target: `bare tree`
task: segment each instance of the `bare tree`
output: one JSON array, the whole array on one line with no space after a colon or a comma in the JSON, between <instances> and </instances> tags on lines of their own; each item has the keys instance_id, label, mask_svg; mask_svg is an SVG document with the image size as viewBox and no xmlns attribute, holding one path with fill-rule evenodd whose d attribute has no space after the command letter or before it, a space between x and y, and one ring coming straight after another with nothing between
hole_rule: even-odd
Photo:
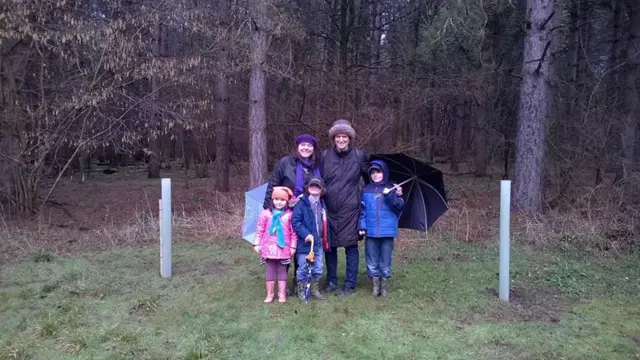
<instances>
[{"instance_id":1,"label":"bare tree","mask_svg":"<svg viewBox=\"0 0 640 360\"><path fill-rule=\"evenodd\" d=\"M229 148L230 144L229 102L229 79L225 70L229 61L230 41L229 34L230 30L231 4L227 1L218 1L218 15L220 18L218 26L221 34L220 38L221 46L218 60L224 69L218 72L216 87L216 116L219 124L216 128L216 157L215 186L218 191L229 191L229 169L230 155Z\"/></svg>"},{"instance_id":2,"label":"bare tree","mask_svg":"<svg viewBox=\"0 0 640 360\"><path fill-rule=\"evenodd\" d=\"M159 178L160 174L162 142L161 139L161 126L159 117L160 115L157 109L158 101L160 94L159 82L157 76L151 76L151 91L152 109L150 125L151 131L151 138L149 139L151 143L151 150L148 167L148 178ZM156 22L153 29L153 56L158 58L161 56L162 42L162 24Z\"/></svg>"},{"instance_id":3,"label":"bare tree","mask_svg":"<svg viewBox=\"0 0 640 360\"><path fill-rule=\"evenodd\" d=\"M624 108L621 132L622 158L622 175L623 179L628 179L631 177L635 163L635 156L634 152L636 143L638 123L640 125L640 86L637 81L640 77L640 4L636 1L626 0L628 19L628 32L626 64L624 68L625 77Z\"/></svg>"},{"instance_id":4,"label":"bare tree","mask_svg":"<svg viewBox=\"0 0 640 360\"><path fill-rule=\"evenodd\" d=\"M252 18L251 16L253 47L251 57L252 73L251 71L249 96L250 106L249 122L250 132L250 163L249 186L254 187L263 183L267 167L266 119L266 73L265 69L266 65L268 48L267 28L267 22L266 17L268 6L267 2L263 0L256 0L251 3Z\"/></svg>"},{"instance_id":5,"label":"bare tree","mask_svg":"<svg viewBox=\"0 0 640 360\"><path fill-rule=\"evenodd\" d=\"M545 157L547 123L550 116L553 96L551 82L554 75L554 53L557 48L558 41L553 30L561 16L556 12L557 0L527 0L527 17L525 23L526 34L524 48L522 72L523 80L520 94L519 121L516 139L516 156L514 190L514 206L516 210L526 212L539 212L542 207L543 185L543 176Z\"/></svg>"}]
</instances>

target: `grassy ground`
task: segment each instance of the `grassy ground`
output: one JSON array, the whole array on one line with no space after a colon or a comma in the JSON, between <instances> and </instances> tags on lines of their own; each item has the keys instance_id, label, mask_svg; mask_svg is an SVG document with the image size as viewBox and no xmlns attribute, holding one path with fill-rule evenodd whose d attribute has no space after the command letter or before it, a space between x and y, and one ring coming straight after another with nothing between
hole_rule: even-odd
<instances>
[{"instance_id":1,"label":"grassy ground","mask_svg":"<svg viewBox=\"0 0 640 360\"><path fill-rule=\"evenodd\" d=\"M277 355L281 359L321 358L336 359L640 359L640 271L637 256L612 259L534 251L519 247L512 250L513 300L508 306L497 301L497 248L457 243L399 251L394 260L394 275L388 299L374 299L369 296L370 285L362 275L358 293L346 299L331 297L323 302L313 301L306 305L291 297L286 305L262 303L264 292L264 270L241 239L219 239L213 244L175 244L174 249L174 276L170 281L159 278L158 248L120 249L61 259L47 253L34 254L29 260L5 266L0 271L0 359L256 359Z\"/></svg>"}]
</instances>

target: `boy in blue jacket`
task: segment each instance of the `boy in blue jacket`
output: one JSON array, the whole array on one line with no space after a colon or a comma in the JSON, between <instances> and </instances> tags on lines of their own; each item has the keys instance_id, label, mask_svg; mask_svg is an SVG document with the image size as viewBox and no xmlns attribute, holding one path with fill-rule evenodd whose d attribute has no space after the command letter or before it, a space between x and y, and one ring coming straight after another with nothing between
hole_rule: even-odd
<instances>
[{"instance_id":1,"label":"boy in blue jacket","mask_svg":"<svg viewBox=\"0 0 640 360\"><path fill-rule=\"evenodd\" d=\"M389 174L386 162L379 160L373 160L368 170L371 182L363 188L362 201L363 208L360 218L360 236L366 236L365 247L365 253L367 268L367 276L372 280L373 286L372 296L387 296L388 292L387 284L391 274L392 253L394 245L394 239L397 235L398 229L398 220L404 205L404 199L393 190L389 191L393 186L389 179Z\"/></svg>"}]
</instances>

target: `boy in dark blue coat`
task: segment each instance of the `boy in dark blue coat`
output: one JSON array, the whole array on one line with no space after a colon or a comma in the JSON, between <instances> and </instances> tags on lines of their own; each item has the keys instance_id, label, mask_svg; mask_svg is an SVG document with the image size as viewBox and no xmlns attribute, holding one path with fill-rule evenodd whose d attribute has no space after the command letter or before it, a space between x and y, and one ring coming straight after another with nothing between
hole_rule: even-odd
<instances>
[{"instance_id":1,"label":"boy in dark blue coat","mask_svg":"<svg viewBox=\"0 0 640 360\"><path fill-rule=\"evenodd\" d=\"M304 195L296 205L293 212L292 226L298 237L296 257L299 265L296 273L297 287L297 293L300 300L304 301L304 283L308 274L308 267L312 265L311 295L320 300L326 299L320 292L318 282L322 275L324 268L324 251L330 249L330 241L327 229L326 212L326 207L322 197L325 191L324 183L321 177L314 176L310 178L306 186ZM307 264L306 257L311 249L311 242L312 238L314 247L315 261L313 264Z\"/></svg>"},{"instance_id":2,"label":"boy in dark blue coat","mask_svg":"<svg viewBox=\"0 0 640 360\"><path fill-rule=\"evenodd\" d=\"M373 285L372 296L387 296L388 292L387 284L391 274L392 253L394 245L394 239L397 235L398 229L398 220L404 205L404 199L393 190L389 191L393 186L389 179L389 174L386 162L379 160L373 160L368 170L371 182L363 188L362 201L363 207L360 218L360 236L366 236L365 251L368 278L372 279Z\"/></svg>"}]
</instances>

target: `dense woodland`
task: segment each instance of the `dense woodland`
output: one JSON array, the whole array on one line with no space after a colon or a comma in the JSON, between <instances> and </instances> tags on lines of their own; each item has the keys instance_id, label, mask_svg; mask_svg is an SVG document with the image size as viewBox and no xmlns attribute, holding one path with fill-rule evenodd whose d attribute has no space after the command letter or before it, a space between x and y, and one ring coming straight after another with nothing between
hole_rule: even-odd
<instances>
[{"instance_id":1,"label":"dense woodland","mask_svg":"<svg viewBox=\"0 0 640 360\"><path fill-rule=\"evenodd\" d=\"M179 166L194 177L212 177L212 189L228 191L230 167L249 162L249 187L262 183L275 159L290 151L296 134L310 131L328 145L327 129L336 118L350 119L358 133L357 144L368 151L405 152L428 161L451 174L472 172L475 176L514 179L513 203L515 210L534 213L575 203L587 187L605 186L630 208L640 189L637 171L640 113L640 2L633 0L220 0L3 0L0 4L0 198L4 212L23 215L36 213L55 190L56 179L85 171L102 162L118 168L134 162L147 162L149 178L158 178L166 167Z\"/></svg>"}]
</instances>

